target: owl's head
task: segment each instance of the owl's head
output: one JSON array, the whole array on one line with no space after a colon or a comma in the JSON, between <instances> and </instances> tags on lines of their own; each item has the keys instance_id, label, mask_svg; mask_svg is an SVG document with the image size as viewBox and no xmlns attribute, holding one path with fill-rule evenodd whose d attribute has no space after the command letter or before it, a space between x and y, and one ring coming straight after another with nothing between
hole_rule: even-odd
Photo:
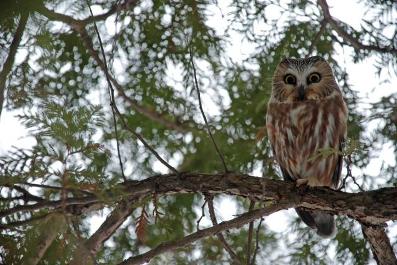
<instances>
[{"instance_id":1,"label":"owl's head","mask_svg":"<svg viewBox=\"0 0 397 265\"><path fill-rule=\"evenodd\" d=\"M292 102L308 100L320 100L329 96L334 92L339 92L339 89L330 66L322 57L316 56L303 59L297 59L287 58L282 60L276 69L273 77L272 96L272 100L283 102Z\"/></svg>"}]
</instances>

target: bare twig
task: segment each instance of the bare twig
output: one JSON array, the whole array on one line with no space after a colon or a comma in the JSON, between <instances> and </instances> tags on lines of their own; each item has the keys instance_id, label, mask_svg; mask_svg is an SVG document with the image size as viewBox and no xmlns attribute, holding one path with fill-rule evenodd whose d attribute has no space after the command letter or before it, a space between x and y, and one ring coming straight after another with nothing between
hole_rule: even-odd
<instances>
[{"instance_id":1,"label":"bare twig","mask_svg":"<svg viewBox=\"0 0 397 265\"><path fill-rule=\"evenodd\" d=\"M124 127L126 129L136 137L156 158L172 172L177 173L178 171L163 159L146 141L143 136L134 130L129 127L123 116L120 112L116 104L113 104L112 108L118 116ZM110 88L110 92L114 100L114 92L111 81L112 79L107 67L106 62L101 60L98 55L98 53L93 47L92 41L87 32L84 28L79 28L79 32L83 40L87 47L91 52L91 54L105 73L106 79ZM100 36L98 36L100 43L102 55L105 59L105 55L101 41ZM99 33L97 30L97 35Z\"/></svg>"},{"instance_id":2,"label":"bare twig","mask_svg":"<svg viewBox=\"0 0 397 265\"><path fill-rule=\"evenodd\" d=\"M384 228L385 225L381 225L373 226L362 224L362 230L365 238L370 244L373 255L378 265L397 265L396 253L394 253L393 248L387 235Z\"/></svg>"},{"instance_id":3,"label":"bare twig","mask_svg":"<svg viewBox=\"0 0 397 265\"><path fill-rule=\"evenodd\" d=\"M24 30L28 20L29 14L28 12L21 12L19 23L17 28L9 50L8 55L2 67L2 69L0 73L0 116L1 114L3 106L6 90L6 81L14 63L16 53L19 45L21 41Z\"/></svg>"},{"instance_id":4,"label":"bare twig","mask_svg":"<svg viewBox=\"0 0 397 265\"><path fill-rule=\"evenodd\" d=\"M101 69L105 72L105 65L99 56L98 52L93 48L93 44L91 39L87 33L85 28L87 24L83 21L99 21L96 17L100 17L101 15L96 16L94 20L89 20L90 17L85 20L79 20L69 16L47 9L44 5L37 6L37 11L51 20L60 21L70 26L75 32L79 33L82 39L84 44L94 60L95 60ZM148 118L162 125L166 128L172 130L183 132L187 131L191 126L183 122L183 123L177 120L175 122L168 119L166 115L156 112L153 108L148 108L139 104L139 102L129 97L125 92L122 86L118 82L115 78L113 78L108 72L108 77L111 81L118 93L118 95L126 101L132 109L143 115ZM133 3L137 2L132 0L127 0L126 3L130 3L125 7L130 7Z\"/></svg>"},{"instance_id":5,"label":"bare twig","mask_svg":"<svg viewBox=\"0 0 397 265\"><path fill-rule=\"evenodd\" d=\"M352 46L356 49L361 50L376 51L382 53L386 53L397 54L397 48L390 46L392 45L385 47L381 47L377 45L365 44L362 43L351 35L341 26L339 21L332 17L329 11L329 9L328 4L326 0L317 0L317 2L322 10L324 18L324 19L338 34L341 37Z\"/></svg>"},{"instance_id":6,"label":"bare twig","mask_svg":"<svg viewBox=\"0 0 397 265\"><path fill-rule=\"evenodd\" d=\"M201 214L200 218L196 221L196 229L199 230L200 230L200 226L199 228L201 220L205 217L205 206L207 203L208 201L206 196L203 205L202 203L201 210Z\"/></svg>"},{"instance_id":7,"label":"bare twig","mask_svg":"<svg viewBox=\"0 0 397 265\"><path fill-rule=\"evenodd\" d=\"M128 265L141 264L145 262L149 262L152 258L162 253L173 250L177 248L185 246L203 238L220 232L228 229L237 228L242 226L247 223L251 221L273 213L282 209L291 207L291 204L278 203L277 205L273 205L263 208L248 212L234 219L212 226L212 227L201 230L179 239L166 242L159 245L153 249L147 252L127 259L118 265Z\"/></svg>"},{"instance_id":8,"label":"bare twig","mask_svg":"<svg viewBox=\"0 0 397 265\"><path fill-rule=\"evenodd\" d=\"M124 181L127 181L126 177L124 173L124 169L120 151L120 144L117 126L115 109L117 108L115 101L114 94L114 89L110 80L108 76L110 75L106 74L106 78L108 85L108 89L110 101L110 105L112 110L113 125L115 134L117 151L118 159L121 171L122 177ZM94 28L98 38L101 52L102 53L103 61L105 69L105 72L109 73L109 71L105 54L101 37L95 21L94 22ZM92 19L94 16L91 7L89 3L89 0L86 0Z\"/></svg>"},{"instance_id":9,"label":"bare twig","mask_svg":"<svg viewBox=\"0 0 397 265\"><path fill-rule=\"evenodd\" d=\"M248 236L247 244L246 249L247 249L246 264L249 265L250 265L251 255L251 247L252 243L253 235L254 222L253 221L249 223ZM253 200L250 201L249 211L251 211L253 210L255 205L255 201Z\"/></svg>"},{"instance_id":10,"label":"bare twig","mask_svg":"<svg viewBox=\"0 0 397 265\"><path fill-rule=\"evenodd\" d=\"M220 241L224 248L228 253L233 261L234 264L242 264L239 258L228 243L222 233L217 233L216 235L219 241ZM214 226L218 224L217 220L213 203L213 196L211 195L207 195L208 207L210 216L212 223Z\"/></svg>"},{"instance_id":11,"label":"bare twig","mask_svg":"<svg viewBox=\"0 0 397 265\"><path fill-rule=\"evenodd\" d=\"M250 265L255 265L256 256L258 252L259 248L259 236L262 223L264 220L263 216L260 220L260 221L257 227L256 234L256 244L255 248L251 261Z\"/></svg>"},{"instance_id":12,"label":"bare twig","mask_svg":"<svg viewBox=\"0 0 397 265\"><path fill-rule=\"evenodd\" d=\"M319 30L312 41L311 40L311 44L308 50L308 52L305 58L309 57L312 53L319 39L324 32L326 27L326 21L324 20L320 22L320 26L321 25Z\"/></svg>"},{"instance_id":13,"label":"bare twig","mask_svg":"<svg viewBox=\"0 0 397 265\"><path fill-rule=\"evenodd\" d=\"M356 186L357 186L360 191L364 191L364 189L357 183L356 179L352 174L351 170L352 162L351 155L349 154L345 160L347 174L346 175L342 180L342 184L341 185L338 189L339 190L341 190L345 188L347 183L347 179L350 178L351 178Z\"/></svg>"},{"instance_id":14,"label":"bare twig","mask_svg":"<svg viewBox=\"0 0 397 265\"><path fill-rule=\"evenodd\" d=\"M205 114L203 108L201 100L201 96L199 87L197 79L196 70L193 58L193 53L191 47L190 47L189 51L190 55L190 59L193 71L194 83L196 90L198 98L200 111L204 120L207 131L216 150L216 151L220 158L222 162L224 169L226 173L229 172L222 153L220 151L214 139L210 128Z\"/></svg>"},{"instance_id":15,"label":"bare twig","mask_svg":"<svg viewBox=\"0 0 397 265\"><path fill-rule=\"evenodd\" d=\"M161 213L158 209L158 201L157 194L155 191L152 196L153 208L153 210L152 215L153 215L155 219L154 223L157 224L158 220L163 213Z\"/></svg>"}]
</instances>

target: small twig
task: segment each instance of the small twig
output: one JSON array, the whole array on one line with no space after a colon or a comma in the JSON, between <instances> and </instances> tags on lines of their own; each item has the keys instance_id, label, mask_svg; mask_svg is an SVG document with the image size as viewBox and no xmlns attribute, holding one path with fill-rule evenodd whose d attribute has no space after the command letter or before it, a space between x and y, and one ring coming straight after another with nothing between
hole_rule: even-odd
<instances>
[{"instance_id":1,"label":"small twig","mask_svg":"<svg viewBox=\"0 0 397 265\"><path fill-rule=\"evenodd\" d=\"M124 173L124 169L123 164L121 157L119 138L117 126L116 116L115 111L116 105L114 95L114 89L110 80L109 79L108 75L106 75L106 77L108 85L108 91L110 99L110 105L112 110L112 114L114 130L115 134L117 151L118 158L121 171L122 177L124 181L128 181ZM108 65L107 67L107 62L104 50L103 45L98 28L97 27L95 20L94 19L94 23L93 23L95 31L98 37L99 42L101 51L106 72L109 72ZM89 1L90 0L86 0L90 13L91 17L94 17Z\"/></svg>"},{"instance_id":2,"label":"small twig","mask_svg":"<svg viewBox=\"0 0 397 265\"><path fill-rule=\"evenodd\" d=\"M364 190L357 182L355 178L352 174L351 170L352 162L351 156L352 155L348 154L346 160L345 158L346 168L347 173L345 177L343 178L341 187L337 190L341 190L344 189L346 186L347 180L349 177L353 180L354 184L358 187L360 191L364 191Z\"/></svg>"},{"instance_id":3,"label":"small twig","mask_svg":"<svg viewBox=\"0 0 397 265\"><path fill-rule=\"evenodd\" d=\"M197 93L199 104L200 111L204 120L208 133L215 148L222 162L224 169L226 173L229 172L229 171L226 165L224 158L217 145L214 139L211 131L205 114L203 108L201 100L201 96L199 87L197 79L196 70L195 65L193 59L193 53L191 47L189 48L190 58L190 59L193 71L194 83Z\"/></svg>"},{"instance_id":4,"label":"small twig","mask_svg":"<svg viewBox=\"0 0 397 265\"><path fill-rule=\"evenodd\" d=\"M228 253L232 259L234 264L242 264L239 258L236 253L235 253L231 247L227 242L222 233L217 233L216 235L218 239L222 244L224 248ZM212 223L214 226L218 224L217 220L213 203L213 196L208 194L204 196L206 196L206 201L208 201L208 207L210 216Z\"/></svg>"},{"instance_id":5,"label":"small twig","mask_svg":"<svg viewBox=\"0 0 397 265\"><path fill-rule=\"evenodd\" d=\"M247 248L246 246L247 250L246 264L249 265L250 265L251 253L251 248L253 236L253 232L254 222L250 222L249 224L248 235ZM251 200L250 202L249 211L251 211L253 210L255 205L255 201Z\"/></svg>"},{"instance_id":6,"label":"small twig","mask_svg":"<svg viewBox=\"0 0 397 265\"><path fill-rule=\"evenodd\" d=\"M201 214L200 218L196 221L196 229L199 230L200 230L200 226L199 228L201 220L205 217L205 205L206 205L208 201L207 202L207 198L206 196L203 205L202 203L201 210Z\"/></svg>"},{"instance_id":7,"label":"small twig","mask_svg":"<svg viewBox=\"0 0 397 265\"><path fill-rule=\"evenodd\" d=\"M264 220L263 216L260 220L260 221L257 227L256 234L256 244L252 259L251 258L251 262L250 265L255 265L256 256L258 252L259 248L259 238L260 230L262 223Z\"/></svg>"},{"instance_id":8,"label":"small twig","mask_svg":"<svg viewBox=\"0 0 397 265\"><path fill-rule=\"evenodd\" d=\"M322 20L320 24L321 24L319 31L317 33L314 38L311 42L311 44L308 50L308 52L305 58L308 58L312 53L316 44L323 33L325 29L326 25L327 24L325 20Z\"/></svg>"},{"instance_id":9,"label":"small twig","mask_svg":"<svg viewBox=\"0 0 397 265\"><path fill-rule=\"evenodd\" d=\"M158 200L156 190L154 193L153 191L152 201L153 199L153 204L154 208L152 213L155 218L155 224L157 224L158 220L159 219L161 215L165 215L159 211L158 208Z\"/></svg>"},{"instance_id":10,"label":"small twig","mask_svg":"<svg viewBox=\"0 0 397 265\"><path fill-rule=\"evenodd\" d=\"M140 140L142 144L154 154L159 161L174 173L178 173L178 171L163 159L146 141L141 134L140 134L129 128L123 116L120 112L117 106L114 101L114 91L110 77L111 77L107 66L106 57L100 35L95 23L94 24L95 30L98 37L99 42L103 59L105 60L103 61L104 67L103 71L104 70L107 82L109 86L109 90L111 97L111 103L112 111L114 111L120 119L125 129L126 129L131 132L134 136ZM87 32L81 28L80 34L85 33ZM122 165L121 159L119 155L119 161L122 167ZM126 181L126 179L123 172L122 171L124 181ZM115 126L115 131L117 127L118 126ZM88 38L88 32L87 34L86 38L87 36ZM116 136L116 141L117 139L117 134ZM92 12L90 8L91 13L92 15Z\"/></svg>"}]
</instances>

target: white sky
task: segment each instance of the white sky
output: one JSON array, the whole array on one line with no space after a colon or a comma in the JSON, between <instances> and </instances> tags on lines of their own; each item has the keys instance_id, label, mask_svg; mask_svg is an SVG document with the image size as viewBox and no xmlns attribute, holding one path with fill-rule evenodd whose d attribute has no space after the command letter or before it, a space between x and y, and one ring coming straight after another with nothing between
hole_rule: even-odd
<instances>
[{"instance_id":1,"label":"white sky","mask_svg":"<svg viewBox=\"0 0 397 265\"><path fill-rule=\"evenodd\" d=\"M358 92L364 104L361 106L364 108L369 105L364 103L376 102L382 97L397 91L397 76L387 76L384 72L380 79L376 76L374 66L373 68L374 59L369 59L359 64L355 64L350 60L353 49L337 47L338 53L337 57L340 64L344 66L349 74L349 78L352 89ZM26 130L14 116L17 112L7 112L4 108L0 120L0 154L4 154L14 146L29 148L35 142L28 135ZM347 23L355 28L359 29L361 24L364 11L359 1L329 0L330 11L333 16ZM393 149L390 144L389 146L384 146L378 158L372 160L369 166L365 170L367 174L378 175L382 160L391 165L395 163ZM285 231L288 225L287 220L294 214L293 210L279 212L268 217L265 221L268 226L274 231L278 232ZM215 208L220 215L220 220L227 220L233 218L236 213L236 203L224 196L225 199L218 200L215 204ZM253 51L253 47L243 42L238 41L239 37L235 36L237 41L233 41L229 49L235 60L238 61L249 55L249 53ZM208 21L208 25L213 25L218 33L224 32L227 24L226 18L222 18L219 9L214 9L213 12L216 16ZM211 95L204 94L203 97L206 110L210 110L207 115L216 112L216 103L211 101ZM103 215L92 218L92 232L99 226L101 222L107 216ZM109 18L106 23L110 33L114 32L114 18ZM368 125L368 134L378 126L377 122L373 122ZM226 6L227 1L218 1L220 8L224 10ZM210 220L205 219L200 223L204 226L210 225ZM397 229L396 225L391 233L393 237L397 236ZM359 176L361 172L354 168L353 175ZM388 78L390 82L381 84L381 80ZM94 9L94 13L99 13L102 11ZM260 172L256 172L256 175L260 175Z\"/></svg>"}]
</instances>

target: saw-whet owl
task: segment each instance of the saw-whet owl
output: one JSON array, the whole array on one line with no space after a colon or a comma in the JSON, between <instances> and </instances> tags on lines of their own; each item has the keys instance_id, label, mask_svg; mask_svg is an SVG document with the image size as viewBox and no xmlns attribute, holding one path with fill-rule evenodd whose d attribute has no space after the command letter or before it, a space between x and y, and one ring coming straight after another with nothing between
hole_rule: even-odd
<instances>
[{"instance_id":1,"label":"saw-whet owl","mask_svg":"<svg viewBox=\"0 0 397 265\"><path fill-rule=\"evenodd\" d=\"M340 152L346 135L348 110L330 66L322 57L315 56L303 59L296 59L288 58L281 61L277 67L273 76L271 97L268 104L266 119L266 127L268 136L275 158L281 169L282 174L285 180L292 180L306 183L310 186L324 186L336 189L339 184L343 160ZM320 211L311 211L297 207L296 211L304 223L315 230L321 237L332 237L336 231L334 216ZM323 155L321 150L336 150Z\"/></svg>"}]
</instances>

